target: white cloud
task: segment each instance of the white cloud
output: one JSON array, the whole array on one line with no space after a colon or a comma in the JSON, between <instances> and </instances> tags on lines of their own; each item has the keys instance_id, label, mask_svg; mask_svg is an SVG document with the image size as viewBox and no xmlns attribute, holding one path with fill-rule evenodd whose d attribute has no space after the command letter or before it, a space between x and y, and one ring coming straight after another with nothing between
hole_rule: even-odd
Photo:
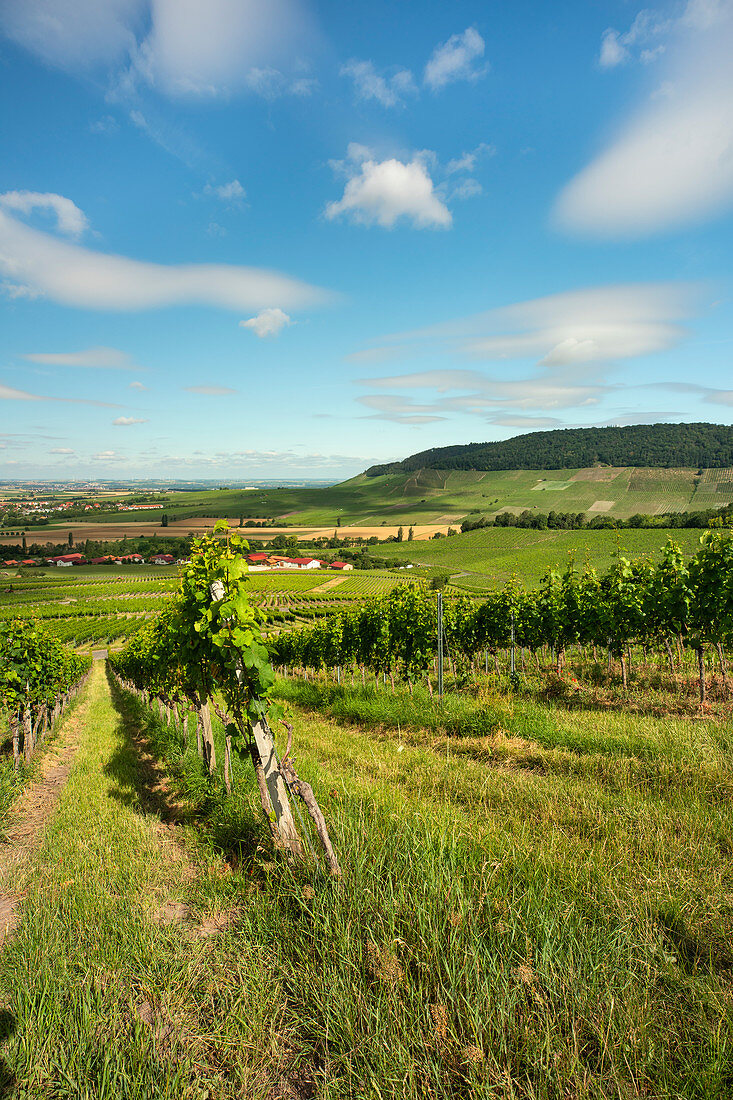
<instances>
[{"instance_id":1,"label":"white cloud","mask_svg":"<svg viewBox=\"0 0 733 1100\"><path fill-rule=\"evenodd\" d=\"M253 75L277 71L273 65L288 65L294 55L305 45L310 31L306 8L296 0L267 0L267 3L237 0L151 0L151 24L149 33L140 46L135 61L136 70L154 87L173 97L212 96L229 93L254 84Z\"/></svg>"},{"instance_id":2,"label":"white cloud","mask_svg":"<svg viewBox=\"0 0 733 1100\"><path fill-rule=\"evenodd\" d=\"M97 134L109 134L114 133L119 129L119 125L116 119L110 115L106 115L91 123L89 127L90 132Z\"/></svg>"},{"instance_id":3,"label":"white cloud","mask_svg":"<svg viewBox=\"0 0 733 1100\"><path fill-rule=\"evenodd\" d=\"M425 154L417 154L407 163L392 157L380 162L373 158L369 150L357 145L349 145L348 160L339 164L349 177L342 198L327 205L325 215L330 221L344 214L359 224L392 228L401 219L409 220L415 228L450 228L453 216L437 194L427 169Z\"/></svg>"},{"instance_id":4,"label":"white cloud","mask_svg":"<svg viewBox=\"0 0 733 1100\"><path fill-rule=\"evenodd\" d=\"M49 210L55 215L58 230L63 233L72 237L79 237L88 227L88 222L83 212L69 199L54 193L43 193L24 191L11 191L0 195L0 207L24 214L32 213L36 209Z\"/></svg>"},{"instance_id":5,"label":"white cloud","mask_svg":"<svg viewBox=\"0 0 733 1100\"><path fill-rule=\"evenodd\" d=\"M111 64L122 59L135 45L134 30L147 6L146 0L34 0L5 0L0 6L0 26L6 36L52 65L74 72Z\"/></svg>"},{"instance_id":6,"label":"white cloud","mask_svg":"<svg viewBox=\"0 0 733 1100\"><path fill-rule=\"evenodd\" d=\"M0 400L41 401L47 401L80 404L84 404L98 407L115 408L120 408L118 404L87 399L67 398L33 394L31 393L0 384Z\"/></svg>"},{"instance_id":7,"label":"white cloud","mask_svg":"<svg viewBox=\"0 0 733 1100\"><path fill-rule=\"evenodd\" d=\"M143 391L147 389L145 385L138 381L134 381L129 384L129 388L140 391Z\"/></svg>"},{"instance_id":8,"label":"white cloud","mask_svg":"<svg viewBox=\"0 0 733 1100\"><path fill-rule=\"evenodd\" d=\"M184 304L210 305L233 310L265 308L275 299L292 309L327 300L326 292L280 273L251 267L217 264L194 264L166 265L98 252L67 242L27 226L0 210L0 272L63 304L87 309L134 310Z\"/></svg>"},{"instance_id":9,"label":"white cloud","mask_svg":"<svg viewBox=\"0 0 733 1100\"><path fill-rule=\"evenodd\" d=\"M90 460L97 462L106 462L124 460L118 453L112 450L107 450L90 455Z\"/></svg>"},{"instance_id":10,"label":"white cloud","mask_svg":"<svg viewBox=\"0 0 733 1100\"><path fill-rule=\"evenodd\" d=\"M362 404L371 409L376 410L370 418L412 425L420 425L448 419L444 416L437 415L433 405L415 405L410 397L382 394L360 396L357 400Z\"/></svg>"},{"instance_id":11,"label":"white cloud","mask_svg":"<svg viewBox=\"0 0 733 1100\"><path fill-rule=\"evenodd\" d=\"M51 454L64 455L73 455L77 452L70 448L58 447L60 448L52 448L49 453Z\"/></svg>"},{"instance_id":12,"label":"white cloud","mask_svg":"<svg viewBox=\"0 0 733 1100\"><path fill-rule=\"evenodd\" d=\"M28 299L32 300L41 296L41 292L33 288L26 285L5 281L0 284L0 289L9 299L13 300Z\"/></svg>"},{"instance_id":13,"label":"white cloud","mask_svg":"<svg viewBox=\"0 0 733 1100\"><path fill-rule=\"evenodd\" d=\"M599 59L599 65L603 68L614 68L624 63L629 59L630 55L628 50L621 40L619 33L613 29L609 29L604 32L602 39L601 48Z\"/></svg>"},{"instance_id":14,"label":"white cloud","mask_svg":"<svg viewBox=\"0 0 733 1100\"><path fill-rule=\"evenodd\" d=\"M282 329L294 323L286 312L278 308L267 308L259 312L256 316L244 321L239 322L240 327L251 329L260 338L278 335Z\"/></svg>"},{"instance_id":15,"label":"white cloud","mask_svg":"<svg viewBox=\"0 0 733 1100\"><path fill-rule=\"evenodd\" d=\"M471 173L475 171L478 160L484 156L494 156L497 150L494 145L482 142L476 148L468 152L464 152L460 157L448 161L445 171L447 175L464 172Z\"/></svg>"},{"instance_id":16,"label":"white cloud","mask_svg":"<svg viewBox=\"0 0 733 1100\"><path fill-rule=\"evenodd\" d=\"M424 75L424 83L435 91L453 82L463 80L473 81L484 75L488 70L488 64L481 66L477 64L483 56L485 48L484 40L475 28L469 27L463 33L453 35L444 43L435 49L425 68Z\"/></svg>"},{"instance_id":17,"label":"white cloud","mask_svg":"<svg viewBox=\"0 0 733 1100\"><path fill-rule=\"evenodd\" d=\"M402 339L446 340L452 354L458 351L473 358L498 359L534 358L541 366L560 367L628 358L668 349L681 341L688 331L681 325L690 315L699 292L693 285L683 283L623 284L569 291L494 309L456 322L444 323L403 335Z\"/></svg>"},{"instance_id":18,"label":"white cloud","mask_svg":"<svg viewBox=\"0 0 733 1100\"><path fill-rule=\"evenodd\" d=\"M459 320L387 338L393 353L401 354L400 343L448 356L493 361L533 359L534 365L528 369L507 367L504 377L495 377L474 369L439 369L361 380L361 384L383 390L431 390L432 402L411 410L404 404L409 398L394 399L404 405L383 406L383 413L431 415L464 414L480 416L498 424L499 413L508 426L521 426L521 420L534 411L545 417L550 410L594 406L614 388L605 377L605 364L672 348L688 333L683 323L690 316L697 292L694 287L683 284L637 284L585 289L518 303Z\"/></svg>"},{"instance_id":19,"label":"white cloud","mask_svg":"<svg viewBox=\"0 0 733 1100\"><path fill-rule=\"evenodd\" d=\"M0 27L7 36L48 63L76 74L105 67L110 71L126 65L116 76L116 91L127 99L141 80L170 97L219 96L254 87L257 73L276 73L283 91L306 95L308 80L298 70L299 57L308 49L313 36L307 6L298 0L98 0L1 0Z\"/></svg>"},{"instance_id":20,"label":"white cloud","mask_svg":"<svg viewBox=\"0 0 733 1100\"><path fill-rule=\"evenodd\" d=\"M205 185L204 192L206 195L215 197L226 203L233 205L241 204L246 199L246 192L237 178L227 183L216 186L209 184Z\"/></svg>"},{"instance_id":21,"label":"white cloud","mask_svg":"<svg viewBox=\"0 0 733 1100\"><path fill-rule=\"evenodd\" d=\"M26 354L21 357L28 361L40 364L73 367L108 369L140 370L128 354L118 349L105 347L96 347L73 353L38 353Z\"/></svg>"},{"instance_id":22,"label":"white cloud","mask_svg":"<svg viewBox=\"0 0 733 1100\"><path fill-rule=\"evenodd\" d=\"M240 391L226 387L214 385L196 385L184 387L185 391L201 395L214 396L224 396L237 394Z\"/></svg>"},{"instance_id":23,"label":"white cloud","mask_svg":"<svg viewBox=\"0 0 733 1100\"><path fill-rule=\"evenodd\" d=\"M44 400L40 396L32 394L0 384L0 400L16 400L33 401Z\"/></svg>"},{"instance_id":24,"label":"white cloud","mask_svg":"<svg viewBox=\"0 0 733 1100\"><path fill-rule=\"evenodd\" d=\"M478 181L472 178L468 178L457 184L450 192L449 197L451 201L458 200L463 200L479 196L483 193L483 187Z\"/></svg>"},{"instance_id":25,"label":"white cloud","mask_svg":"<svg viewBox=\"0 0 733 1100\"><path fill-rule=\"evenodd\" d=\"M149 422L147 418L140 418L122 416L115 418L111 423L116 426L128 426L145 423Z\"/></svg>"},{"instance_id":26,"label":"white cloud","mask_svg":"<svg viewBox=\"0 0 733 1100\"><path fill-rule=\"evenodd\" d=\"M689 3L682 17L670 26L662 95L653 93L609 145L562 190L553 212L560 227L599 236L638 237L695 223L720 213L733 206L733 16L733 2L714 3ZM633 41L648 39L650 26L663 26L650 19Z\"/></svg>"},{"instance_id":27,"label":"white cloud","mask_svg":"<svg viewBox=\"0 0 733 1100\"><path fill-rule=\"evenodd\" d=\"M418 92L413 75L409 70L401 69L386 77L377 72L373 62L353 59L341 67L340 74L351 78L358 98L362 100L374 99L385 107L393 107L402 104L407 96L413 96Z\"/></svg>"}]
</instances>

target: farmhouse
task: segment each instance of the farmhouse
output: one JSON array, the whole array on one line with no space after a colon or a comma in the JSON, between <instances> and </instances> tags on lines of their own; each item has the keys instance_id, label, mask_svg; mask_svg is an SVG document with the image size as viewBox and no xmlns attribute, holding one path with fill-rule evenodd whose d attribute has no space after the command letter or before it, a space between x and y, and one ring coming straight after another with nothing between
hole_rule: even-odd
<instances>
[{"instance_id":1,"label":"farmhouse","mask_svg":"<svg viewBox=\"0 0 733 1100\"><path fill-rule=\"evenodd\" d=\"M255 552L246 556L250 571L261 571L275 569L316 569L327 564L316 558L294 558L277 555L272 555L262 552Z\"/></svg>"},{"instance_id":2,"label":"farmhouse","mask_svg":"<svg viewBox=\"0 0 733 1100\"><path fill-rule=\"evenodd\" d=\"M330 568L335 569L342 571L348 571L353 570L354 567L352 563L350 563L339 561L335 561L331 563Z\"/></svg>"},{"instance_id":3,"label":"farmhouse","mask_svg":"<svg viewBox=\"0 0 733 1100\"><path fill-rule=\"evenodd\" d=\"M50 558L48 560L48 564L56 566L67 566L85 564L86 560L82 554L78 553L73 553Z\"/></svg>"},{"instance_id":4,"label":"farmhouse","mask_svg":"<svg viewBox=\"0 0 733 1100\"><path fill-rule=\"evenodd\" d=\"M168 565L173 564L175 560L173 555L167 554L160 554L149 559L149 563L159 565Z\"/></svg>"}]
</instances>

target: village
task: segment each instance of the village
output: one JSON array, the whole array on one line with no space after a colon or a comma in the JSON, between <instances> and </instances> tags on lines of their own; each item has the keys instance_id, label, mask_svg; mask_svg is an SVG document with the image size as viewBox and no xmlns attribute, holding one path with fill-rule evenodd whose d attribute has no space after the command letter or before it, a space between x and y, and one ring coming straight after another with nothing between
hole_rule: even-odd
<instances>
[{"instance_id":1,"label":"village","mask_svg":"<svg viewBox=\"0 0 733 1100\"><path fill-rule=\"evenodd\" d=\"M147 558L140 554L130 554L117 556L111 555L89 558L80 553L70 553L46 558L30 558L23 560L8 559L1 563L5 568L34 567L67 567L91 565L96 566L114 565L118 566L151 564L161 566L182 565L189 564L189 559L176 559L174 555L157 553ZM351 562L338 561L328 562L317 558L307 557L290 557L261 552L246 555L250 571L257 572L276 570L308 570L328 568L343 572L353 570L354 566Z\"/></svg>"}]
</instances>

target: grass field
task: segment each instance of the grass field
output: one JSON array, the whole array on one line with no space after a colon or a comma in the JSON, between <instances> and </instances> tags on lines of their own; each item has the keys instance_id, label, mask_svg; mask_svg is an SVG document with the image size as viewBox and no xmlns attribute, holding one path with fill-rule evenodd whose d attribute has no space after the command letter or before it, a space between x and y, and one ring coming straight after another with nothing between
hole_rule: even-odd
<instances>
[{"instance_id":1,"label":"grass field","mask_svg":"<svg viewBox=\"0 0 733 1100\"><path fill-rule=\"evenodd\" d=\"M587 469L489 472L428 470L369 478L362 474L338 485L321 488L304 487L245 491L228 489L170 493L160 511L125 513L124 525L159 524L164 510L171 524L197 517L287 518L290 524L315 527L334 526L339 519L344 526L459 523L468 514L492 515L501 510L547 512L551 510L604 513L623 519L637 513L655 514L718 507L733 500L733 470L661 469L628 467ZM94 515L94 527L121 523L119 513L100 513ZM57 529L67 529L62 521Z\"/></svg>"},{"instance_id":2,"label":"grass field","mask_svg":"<svg viewBox=\"0 0 733 1100\"><path fill-rule=\"evenodd\" d=\"M182 1100L304 1098L315 1100L510 1100L725 1099L733 1086L733 876L733 762L729 735L716 723L567 711L485 694L480 702L495 722L486 735L447 738L436 726L386 729L379 717L359 727L295 707L295 755L326 813L344 870L343 880L331 882L313 866L289 868L270 848L249 766L235 760L234 794L226 798L219 776L205 780L192 738L162 726L129 695L109 686L98 664L69 731L80 743L76 764L37 852L4 884L22 898L20 927L0 958L0 993L3 999L2 1081L7 1095ZM388 704L421 713L431 701L400 696Z\"/></svg>"},{"instance_id":3,"label":"grass field","mask_svg":"<svg viewBox=\"0 0 733 1100\"><path fill-rule=\"evenodd\" d=\"M610 530L540 531L511 528L486 528L424 543L389 544L379 550L386 557L407 557L417 564L446 569L453 575L453 583L461 587L485 587L504 582L514 574L529 587L535 585L549 566L564 568L571 554L580 568L587 561L600 570L607 568L617 547L629 557L656 556L669 537L678 543L686 554L692 555L698 547L702 532L698 530L625 530L617 532Z\"/></svg>"}]
</instances>

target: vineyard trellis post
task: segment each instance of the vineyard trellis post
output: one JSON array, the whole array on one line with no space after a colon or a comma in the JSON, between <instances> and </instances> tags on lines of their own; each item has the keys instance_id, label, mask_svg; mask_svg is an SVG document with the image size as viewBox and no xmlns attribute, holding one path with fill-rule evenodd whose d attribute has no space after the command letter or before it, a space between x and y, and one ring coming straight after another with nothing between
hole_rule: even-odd
<instances>
[{"instance_id":1,"label":"vineyard trellis post","mask_svg":"<svg viewBox=\"0 0 733 1100\"><path fill-rule=\"evenodd\" d=\"M439 699L442 700L443 694L443 673L444 655L443 632L443 599L442 592L439 591L437 595L437 661L438 693Z\"/></svg>"}]
</instances>

